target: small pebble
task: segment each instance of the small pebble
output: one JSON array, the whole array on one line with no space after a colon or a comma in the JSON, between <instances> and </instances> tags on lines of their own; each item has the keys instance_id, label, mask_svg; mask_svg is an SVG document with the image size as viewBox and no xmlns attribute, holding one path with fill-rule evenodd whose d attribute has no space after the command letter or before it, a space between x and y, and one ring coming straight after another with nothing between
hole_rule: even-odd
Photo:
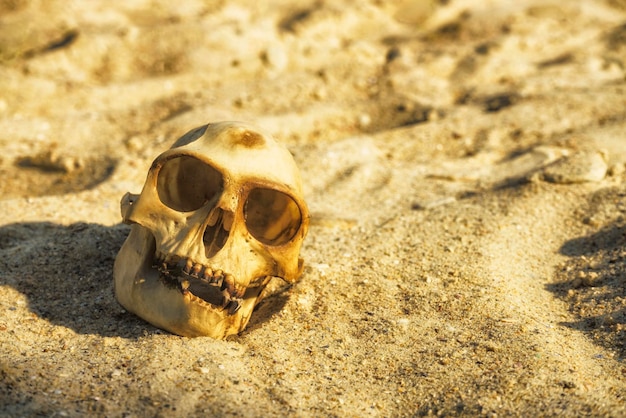
<instances>
[{"instance_id":1,"label":"small pebble","mask_svg":"<svg viewBox=\"0 0 626 418\"><path fill-rule=\"evenodd\" d=\"M583 284L586 286L593 287L596 283L598 281L599 277L598 273L594 272L590 272L584 276L582 279Z\"/></svg>"},{"instance_id":2,"label":"small pebble","mask_svg":"<svg viewBox=\"0 0 626 418\"><path fill-rule=\"evenodd\" d=\"M543 179L549 182L560 184L568 184L588 182L597 182L602 180L607 173L608 167L603 154L597 151L580 151L567 156L548 166L543 171Z\"/></svg>"},{"instance_id":3,"label":"small pebble","mask_svg":"<svg viewBox=\"0 0 626 418\"><path fill-rule=\"evenodd\" d=\"M278 45L270 46L270 47L262 53L262 59L268 66L277 71L282 71L287 67L288 63L288 56L284 48Z\"/></svg>"},{"instance_id":4,"label":"small pebble","mask_svg":"<svg viewBox=\"0 0 626 418\"><path fill-rule=\"evenodd\" d=\"M396 323L401 330L404 331L408 331L410 320L407 318L401 318L397 320Z\"/></svg>"},{"instance_id":5,"label":"small pebble","mask_svg":"<svg viewBox=\"0 0 626 418\"><path fill-rule=\"evenodd\" d=\"M495 352L500 351L500 347L501 348L499 344L493 341L487 341L484 345L486 351L491 352Z\"/></svg>"},{"instance_id":6,"label":"small pebble","mask_svg":"<svg viewBox=\"0 0 626 418\"><path fill-rule=\"evenodd\" d=\"M609 169L607 174L614 177L622 175L626 170L626 166L622 163L623 164L613 164Z\"/></svg>"},{"instance_id":7,"label":"small pebble","mask_svg":"<svg viewBox=\"0 0 626 418\"><path fill-rule=\"evenodd\" d=\"M358 119L357 124L360 129L364 129L370 127L372 120L370 115L366 113L365 113L358 115Z\"/></svg>"}]
</instances>

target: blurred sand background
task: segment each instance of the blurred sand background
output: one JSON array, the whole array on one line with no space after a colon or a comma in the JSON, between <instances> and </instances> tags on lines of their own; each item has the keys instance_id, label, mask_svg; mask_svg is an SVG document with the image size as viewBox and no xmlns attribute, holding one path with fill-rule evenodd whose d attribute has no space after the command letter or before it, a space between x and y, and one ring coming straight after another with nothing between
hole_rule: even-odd
<instances>
[{"instance_id":1,"label":"blurred sand background","mask_svg":"<svg viewBox=\"0 0 626 418\"><path fill-rule=\"evenodd\" d=\"M108 1L0 0L0 416L311 416L364 417L429 416L626 416L626 77L626 2L619 0L538 1L492 0L333 1L159 0ZM112 296L112 263L130 228L120 224L119 201L125 192L139 193L152 160L189 129L219 120L243 120L267 130L292 151L301 169L313 222L302 252L307 267L299 283L279 288L259 306L245 332L226 341L181 338L155 328L123 310Z\"/></svg>"}]
</instances>

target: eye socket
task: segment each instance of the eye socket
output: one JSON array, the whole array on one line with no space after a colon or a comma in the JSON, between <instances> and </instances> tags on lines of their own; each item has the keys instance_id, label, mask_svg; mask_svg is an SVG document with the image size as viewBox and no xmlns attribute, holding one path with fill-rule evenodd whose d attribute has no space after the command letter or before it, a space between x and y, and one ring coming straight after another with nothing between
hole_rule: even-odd
<instances>
[{"instance_id":1,"label":"eye socket","mask_svg":"<svg viewBox=\"0 0 626 418\"><path fill-rule=\"evenodd\" d=\"M223 189L223 181L221 173L211 166L191 156L182 155L165 161L158 173L157 182L157 191L159 198L163 204L177 211L186 212L197 210L220 194Z\"/></svg>"},{"instance_id":2,"label":"eye socket","mask_svg":"<svg viewBox=\"0 0 626 418\"><path fill-rule=\"evenodd\" d=\"M295 236L302 222L302 217L300 209L297 203L288 195L279 191L270 189L258 188L251 191L249 194L244 207L245 222L249 232L258 240L265 244L272 245L282 245L288 242Z\"/></svg>"}]
</instances>

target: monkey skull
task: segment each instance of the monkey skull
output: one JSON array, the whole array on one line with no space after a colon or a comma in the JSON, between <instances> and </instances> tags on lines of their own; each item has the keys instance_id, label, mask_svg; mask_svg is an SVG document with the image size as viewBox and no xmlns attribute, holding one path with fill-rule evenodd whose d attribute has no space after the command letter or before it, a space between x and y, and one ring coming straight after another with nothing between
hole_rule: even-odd
<instances>
[{"instance_id":1,"label":"monkey skull","mask_svg":"<svg viewBox=\"0 0 626 418\"><path fill-rule=\"evenodd\" d=\"M224 122L202 126L189 132L176 141L172 147L157 157L150 168L141 195L125 194L121 203L123 221L131 225L131 230L114 263L115 296L123 307L156 326L183 336L208 336L221 339L244 330L264 288L272 277L279 277L288 282L294 282L302 273L302 261L299 257L300 248L308 229L309 214L304 201L299 171L290 153L266 134L238 122Z\"/></svg>"}]
</instances>

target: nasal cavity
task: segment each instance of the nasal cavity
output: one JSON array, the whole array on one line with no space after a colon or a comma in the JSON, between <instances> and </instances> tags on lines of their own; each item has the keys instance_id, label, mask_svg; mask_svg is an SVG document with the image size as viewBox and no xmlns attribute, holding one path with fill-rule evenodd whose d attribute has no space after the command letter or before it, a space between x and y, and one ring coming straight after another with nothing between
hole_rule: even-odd
<instances>
[{"instance_id":1,"label":"nasal cavity","mask_svg":"<svg viewBox=\"0 0 626 418\"><path fill-rule=\"evenodd\" d=\"M205 248L206 257L211 258L221 250L227 242L232 224L232 213L223 210L217 207L211 211L207 225L203 236L203 240Z\"/></svg>"}]
</instances>

